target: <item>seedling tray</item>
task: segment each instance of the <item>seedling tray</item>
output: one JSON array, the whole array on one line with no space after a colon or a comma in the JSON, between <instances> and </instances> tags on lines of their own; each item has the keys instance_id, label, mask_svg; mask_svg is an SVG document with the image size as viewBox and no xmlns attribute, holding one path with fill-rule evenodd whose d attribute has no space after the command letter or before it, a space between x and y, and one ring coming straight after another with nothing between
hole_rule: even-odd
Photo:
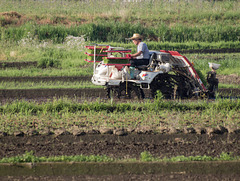
<instances>
[{"instance_id":1,"label":"seedling tray","mask_svg":"<svg viewBox=\"0 0 240 181\"><path fill-rule=\"evenodd\" d=\"M129 64L129 60L131 60L129 58L117 57L104 57L103 59L103 63L106 64Z\"/></svg>"},{"instance_id":2,"label":"seedling tray","mask_svg":"<svg viewBox=\"0 0 240 181\"><path fill-rule=\"evenodd\" d=\"M96 49L96 54L101 54L99 53L104 54L108 54L105 52L104 51L108 50L109 46L97 46ZM94 54L94 46L85 46L87 53L92 54Z\"/></svg>"},{"instance_id":3,"label":"seedling tray","mask_svg":"<svg viewBox=\"0 0 240 181\"><path fill-rule=\"evenodd\" d=\"M129 53L132 51L128 49L124 50L105 50L102 52L115 53Z\"/></svg>"}]
</instances>

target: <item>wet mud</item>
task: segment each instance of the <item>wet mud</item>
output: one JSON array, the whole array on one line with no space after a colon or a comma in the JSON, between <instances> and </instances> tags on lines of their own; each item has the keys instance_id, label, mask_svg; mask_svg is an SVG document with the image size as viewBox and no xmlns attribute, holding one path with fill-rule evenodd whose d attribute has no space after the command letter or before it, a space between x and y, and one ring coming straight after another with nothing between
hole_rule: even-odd
<instances>
[{"instance_id":1,"label":"wet mud","mask_svg":"<svg viewBox=\"0 0 240 181\"><path fill-rule=\"evenodd\" d=\"M62 97L75 98L91 99L96 98L106 98L107 92L104 88L94 88L78 89L64 88L60 88L58 89L1 89L0 92L0 102L4 102L14 100L18 100L22 99L27 100L41 101L45 101L49 99L60 98ZM223 88L218 91L220 97L227 98L231 97L234 98L239 98L240 96L240 89L235 88ZM145 90L146 99L147 98L152 98L149 92Z\"/></svg>"},{"instance_id":2,"label":"wet mud","mask_svg":"<svg viewBox=\"0 0 240 181\"><path fill-rule=\"evenodd\" d=\"M78 155L82 154L87 155L105 155L116 158L139 158L141 153L145 151L149 152L154 156L162 158L167 157L180 156L178 155L191 156L204 155L216 157L223 153L230 153L233 155L240 155L240 134L231 133L207 135L207 134L162 134L134 134L136 133L121 136L110 134L93 134L90 133L78 136L68 135L60 135L58 136L54 135L18 136L0 136L0 158L21 155L28 151L33 150L36 156L48 156L71 155Z\"/></svg>"},{"instance_id":3,"label":"wet mud","mask_svg":"<svg viewBox=\"0 0 240 181\"><path fill-rule=\"evenodd\" d=\"M171 134L167 135L159 134L131 134L123 136L95 134L86 134L81 136L65 135L58 136L54 135L20 136L0 136L0 158L21 155L28 151L34 150L34 155L39 156L81 155L106 155L110 157L124 159L135 158L140 159L141 152L146 151L150 152L153 156L162 158L182 155L187 156L207 155L208 156L218 157L222 152L234 155L240 155L240 134L230 134L214 135L210 136L206 134L201 135L195 134ZM1 169L0 174L0 180L239 180L240 176L240 162L178 162L172 163L162 162L158 163L150 162L141 163L141 162L132 163L125 162L123 163L65 163L59 164L53 163L49 163L41 165L41 163L21 165L12 164L8 165L0 165Z\"/></svg>"}]
</instances>

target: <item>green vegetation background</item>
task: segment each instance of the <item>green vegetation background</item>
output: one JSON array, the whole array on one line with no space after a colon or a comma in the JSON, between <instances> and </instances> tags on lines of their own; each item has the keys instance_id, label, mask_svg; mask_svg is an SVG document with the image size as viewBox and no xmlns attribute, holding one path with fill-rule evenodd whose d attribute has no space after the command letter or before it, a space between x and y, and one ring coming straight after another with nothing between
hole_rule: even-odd
<instances>
[{"instance_id":1,"label":"green vegetation background","mask_svg":"<svg viewBox=\"0 0 240 181\"><path fill-rule=\"evenodd\" d=\"M103 0L99 1L95 0L81 1L55 0L43 1L21 0L1 0L0 5L0 61L5 62L32 61L38 61L38 67L22 68L6 68L0 72L0 76L77 76L86 75L91 76L92 72L92 65L83 61L86 58L84 46L90 44L91 42L109 44L113 46L119 46L130 48L135 52L135 46L124 39L137 32L143 35L148 45L149 49L154 50L164 49L165 50L175 50L179 51L184 50L229 49L240 50L240 2L236 0L212 1L203 0L199 1L195 0L191 1L177 0L179 1L167 1L161 0L157 1L127 2L120 0ZM190 54L185 56L205 75L208 70L208 62L216 62L222 65L218 71L219 74L235 74L239 75L239 54L223 54L200 56Z\"/></svg>"}]
</instances>

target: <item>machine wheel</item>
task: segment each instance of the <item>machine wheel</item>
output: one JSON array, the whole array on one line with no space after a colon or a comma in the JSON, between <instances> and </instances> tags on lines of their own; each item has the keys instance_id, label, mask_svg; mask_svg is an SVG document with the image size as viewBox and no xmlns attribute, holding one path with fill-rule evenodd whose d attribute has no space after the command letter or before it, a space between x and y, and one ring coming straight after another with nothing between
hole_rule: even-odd
<instances>
[{"instance_id":1,"label":"machine wheel","mask_svg":"<svg viewBox=\"0 0 240 181\"><path fill-rule=\"evenodd\" d=\"M189 80L185 77L181 75L175 74L177 75L169 74L158 74L160 75L156 76L150 85L151 89L152 96L154 99L156 95L158 90L161 91L162 94L165 98L170 99L175 98L191 98L193 94L193 87L190 85L192 85Z\"/></svg>"},{"instance_id":2,"label":"machine wheel","mask_svg":"<svg viewBox=\"0 0 240 181\"><path fill-rule=\"evenodd\" d=\"M178 85L175 79L173 79L173 75L165 74L158 74L160 75L156 76L150 85L152 97L155 98L156 95L158 90L161 92L164 97L165 98L169 98L169 99L174 97L174 94L177 94L176 90L176 86L178 86Z\"/></svg>"},{"instance_id":3,"label":"machine wheel","mask_svg":"<svg viewBox=\"0 0 240 181\"><path fill-rule=\"evenodd\" d=\"M118 92L118 96L116 96L120 99L142 99L144 98L144 94L142 90L141 88L140 90L140 87L131 82L123 82L122 84L121 82Z\"/></svg>"},{"instance_id":4,"label":"machine wheel","mask_svg":"<svg viewBox=\"0 0 240 181\"><path fill-rule=\"evenodd\" d=\"M143 99L145 96L143 90L138 86L131 82L124 82L120 84L121 85L117 87L107 88L107 96L108 98L115 97L119 99Z\"/></svg>"}]
</instances>

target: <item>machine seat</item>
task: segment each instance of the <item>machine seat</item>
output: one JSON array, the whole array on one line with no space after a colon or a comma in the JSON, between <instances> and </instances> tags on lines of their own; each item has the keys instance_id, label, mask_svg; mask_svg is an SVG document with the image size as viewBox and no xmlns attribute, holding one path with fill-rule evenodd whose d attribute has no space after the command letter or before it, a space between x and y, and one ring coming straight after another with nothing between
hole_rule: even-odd
<instances>
[{"instance_id":1,"label":"machine seat","mask_svg":"<svg viewBox=\"0 0 240 181\"><path fill-rule=\"evenodd\" d=\"M137 66L135 67L139 70L147 70L148 68L149 66L150 68L150 64L151 65L153 61L156 56L156 53L153 52L150 56L149 62L148 65L143 65Z\"/></svg>"}]
</instances>

